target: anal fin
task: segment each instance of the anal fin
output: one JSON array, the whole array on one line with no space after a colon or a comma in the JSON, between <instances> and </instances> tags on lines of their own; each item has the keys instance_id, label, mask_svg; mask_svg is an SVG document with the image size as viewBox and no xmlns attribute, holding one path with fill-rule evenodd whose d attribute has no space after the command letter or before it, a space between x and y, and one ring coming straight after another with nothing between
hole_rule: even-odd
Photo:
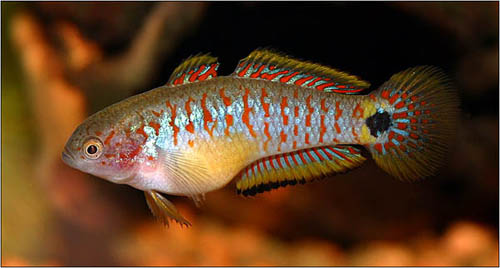
<instances>
[{"instance_id":1,"label":"anal fin","mask_svg":"<svg viewBox=\"0 0 500 268\"><path fill-rule=\"evenodd\" d=\"M174 205L159 193L155 191L145 191L145 196L148 206L155 217L157 219L169 227L169 220L174 220L178 223L188 227L192 224L184 218L177 210Z\"/></svg>"},{"instance_id":2,"label":"anal fin","mask_svg":"<svg viewBox=\"0 0 500 268\"><path fill-rule=\"evenodd\" d=\"M355 147L346 145L331 146L319 147L272 156L260 159L245 168L240 174L240 179L237 183L237 192L246 196L253 195L281 187L303 183L312 181L317 178L328 174L345 172L362 164L366 160L361 154L360 150Z\"/></svg>"}]
</instances>

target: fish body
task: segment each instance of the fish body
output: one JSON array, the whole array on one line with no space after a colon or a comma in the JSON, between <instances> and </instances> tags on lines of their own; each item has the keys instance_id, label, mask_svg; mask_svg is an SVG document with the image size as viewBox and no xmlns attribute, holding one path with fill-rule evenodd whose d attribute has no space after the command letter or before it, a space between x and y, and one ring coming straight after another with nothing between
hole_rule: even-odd
<instances>
[{"instance_id":1,"label":"fish body","mask_svg":"<svg viewBox=\"0 0 500 268\"><path fill-rule=\"evenodd\" d=\"M442 74L432 67L417 67L395 75L378 90L366 95L359 95L369 84L351 75L316 64L300 61L269 51L258 50L240 62L235 72L229 76L217 77L217 59L207 56L197 56L189 59L176 69L166 85L132 97L111 106L91 116L76 129L65 148L62 159L73 167L117 183L124 183L145 191L148 204L155 215L167 223L170 219L189 224L160 193L189 196L199 204L205 193L221 188L235 178L239 178L237 185L239 194L250 195L290 184L302 183L324 175L346 171L360 165L365 159L356 145L363 146L369 150L377 163L385 170L398 178L411 180L433 174L444 154L457 112L457 100Z\"/></svg>"}]
</instances>

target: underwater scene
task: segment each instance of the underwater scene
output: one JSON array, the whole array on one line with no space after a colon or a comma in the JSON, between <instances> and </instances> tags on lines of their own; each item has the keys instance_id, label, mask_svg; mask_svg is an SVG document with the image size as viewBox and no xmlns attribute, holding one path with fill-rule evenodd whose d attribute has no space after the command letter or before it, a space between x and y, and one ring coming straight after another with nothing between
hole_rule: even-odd
<instances>
[{"instance_id":1,"label":"underwater scene","mask_svg":"<svg viewBox=\"0 0 500 268\"><path fill-rule=\"evenodd\" d=\"M499 266L499 159L498 2L37 2L2 2L1 236L2 266Z\"/></svg>"}]
</instances>

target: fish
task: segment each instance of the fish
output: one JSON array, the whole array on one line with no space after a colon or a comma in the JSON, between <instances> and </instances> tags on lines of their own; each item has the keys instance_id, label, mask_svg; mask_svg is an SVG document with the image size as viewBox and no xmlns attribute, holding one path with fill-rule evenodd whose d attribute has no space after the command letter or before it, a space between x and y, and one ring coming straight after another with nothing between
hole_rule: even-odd
<instances>
[{"instance_id":1,"label":"fish","mask_svg":"<svg viewBox=\"0 0 500 268\"><path fill-rule=\"evenodd\" d=\"M172 220L184 226L192 225L164 195L190 197L198 207L204 202L206 193L222 188L235 178L238 195L249 196L290 185L300 184L349 171L362 165L370 154L379 167L397 179L410 182L434 175L444 163L455 131L459 110L459 99L451 81L439 68L431 66L412 67L395 74L377 89L369 91L370 84L353 75L316 63L300 60L270 49L257 49L239 62L234 72L226 76L218 76L219 60L209 54L199 54L190 57L176 68L165 85L128 98L112 105L92 115L79 125L68 140L62 153L62 160L71 167L118 184L126 184L144 192L146 201L153 215L167 227Z\"/></svg>"}]
</instances>

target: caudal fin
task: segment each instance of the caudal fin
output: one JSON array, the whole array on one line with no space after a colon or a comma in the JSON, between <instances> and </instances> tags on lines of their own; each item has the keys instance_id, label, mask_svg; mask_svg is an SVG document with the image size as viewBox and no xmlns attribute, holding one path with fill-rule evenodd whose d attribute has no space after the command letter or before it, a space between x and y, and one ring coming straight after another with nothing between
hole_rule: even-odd
<instances>
[{"instance_id":1,"label":"caudal fin","mask_svg":"<svg viewBox=\"0 0 500 268\"><path fill-rule=\"evenodd\" d=\"M373 94L385 104L384 110L389 114L386 119L390 119L390 125L385 135L378 138L376 143L367 146L377 164L388 173L400 179L413 181L434 174L444 161L451 141L454 134L458 115L458 107L459 101L456 93L452 87L449 79L437 68L428 66L422 66L408 69L394 75Z\"/></svg>"}]
</instances>

